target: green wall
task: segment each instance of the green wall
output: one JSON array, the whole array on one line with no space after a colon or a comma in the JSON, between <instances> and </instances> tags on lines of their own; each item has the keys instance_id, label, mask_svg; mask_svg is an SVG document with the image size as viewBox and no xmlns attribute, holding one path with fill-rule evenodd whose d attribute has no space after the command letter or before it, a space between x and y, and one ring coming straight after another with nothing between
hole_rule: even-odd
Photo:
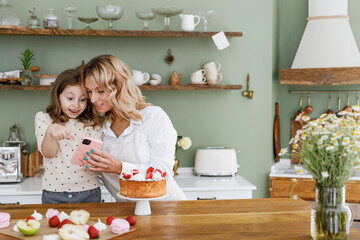
<instances>
[{"instance_id":1,"label":"green wall","mask_svg":"<svg viewBox=\"0 0 360 240\"><path fill-rule=\"evenodd\" d=\"M273 18L273 11L277 12L277 1L259 0L227 0L223 1L209 0L184 1L166 0L158 0L148 1L144 0L130 1L109 0L105 3L117 4L125 7L125 16L114 24L114 28L130 30L142 29L142 22L136 18L135 12L148 10L154 7L174 7L184 9L184 13L191 14L197 11L213 9L217 12L209 21L209 31L243 31L243 37L229 39L231 46L223 51L218 51L210 38L206 39L188 38L125 38L103 37L65 37L43 36L0 36L0 71L22 68L18 57L20 52L28 48L34 50L37 59L34 65L40 66L40 71L35 74L57 74L66 69L80 66L82 59L86 62L97 55L108 53L115 55L127 63L131 68L161 74L163 78L163 84L167 84L171 71L183 72L184 78L180 84L187 84L191 72L195 71L208 61L219 61L222 66L220 72L223 76L222 84L242 84L246 87L246 76L250 73L250 88L255 91L254 98L250 100L242 96L242 91L155 91L143 92L149 102L162 107L169 115L179 135L188 136L194 141L191 149L177 151L181 167L193 167L196 149L208 146L222 146L239 149L238 160L240 165L239 174L257 186L258 190L254 192L254 198L268 197L268 176L270 167L273 162L272 137L274 91L273 74L277 72L277 64L272 64L277 58L277 52L273 51L274 45L273 40L277 38L277 20ZM35 142L34 131L34 116L36 112L44 109L48 103L48 91L13 91L0 91L0 142L7 140L10 126L16 123L33 151ZM79 9L74 16L96 16L95 6L100 2L93 0L64 1L46 0L10 0L9 4L16 6L24 22L29 15L28 10L37 7L38 16L42 19L47 8L55 8L55 13L60 19L60 28L67 28L66 13L61 9L67 6L75 6ZM150 28L154 30L163 29L163 18L159 16L150 22ZM163 60L170 47L176 60L170 67ZM175 30L180 30L180 17L171 17L171 27ZM91 26L95 29L105 29L107 25L104 20L100 20ZM84 24L75 19L73 28L83 28ZM196 29L202 29L202 22Z\"/></svg>"},{"instance_id":2,"label":"green wall","mask_svg":"<svg viewBox=\"0 0 360 240\"><path fill-rule=\"evenodd\" d=\"M290 68L306 26L308 13L308 0L279 0L279 69ZM289 90L360 90L359 85L327 86L301 86L279 85L278 96L280 107L281 143L281 147L287 147L290 139L290 120L299 108L301 94L290 94ZM358 14L360 10L360 2L356 0L348 0L348 13L350 17L350 23L357 45L360 46L360 15ZM328 109L328 104L329 94L310 94L311 104L315 111L309 116L315 118ZM336 92L331 94L331 108L335 111L339 110L337 101L338 95ZM340 108L343 109L347 103L347 93L340 94L341 102ZM350 105L356 104L356 94L349 94ZM308 105L307 98L307 94L304 94L304 101L303 108ZM278 77L276 82L280 82Z\"/></svg>"}]
</instances>

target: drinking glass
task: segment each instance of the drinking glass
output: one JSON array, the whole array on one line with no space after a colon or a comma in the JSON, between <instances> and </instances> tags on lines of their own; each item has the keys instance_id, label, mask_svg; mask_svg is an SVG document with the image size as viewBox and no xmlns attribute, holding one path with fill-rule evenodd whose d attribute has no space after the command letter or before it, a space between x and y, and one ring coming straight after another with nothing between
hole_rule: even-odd
<instances>
[{"instance_id":1,"label":"drinking glass","mask_svg":"<svg viewBox=\"0 0 360 240\"><path fill-rule=\"evenodd\" d=\"M148 27L148 22L156 17L156 14L153 12L136 12L136 15L139 19L144 21L144 28L141 30L145 31L149 31L150 29Z\"/></svg>"},{"instance_id":2,"label":"drinking glass","mask_svg":"<svg viewBox=\"0 0 360 240\"><path fill-rule=\"evenodd\" d=\"M62 9L66 12L67 12L68 28L68 29L72 29L72 25L73 17L72 13L76 11L78 9L75 7L68 6L68 7Z\"/></svg>"},{"instance_id":3,"label":"drinking glass","mask_svg":"<svg viewBox=\"0 0 360 240\"><path fill-rule=\"evenodd\" d=\"M113 27L112 23L114 20L118 20L123 16L124 12L124 8L120 6L110 5L104 5L102 6L96 6L96 10L99 17L103 19L108 21L108 29L112 29Z\"/></svg>"},{"instance_id":4,"label":"drinking glass","mask_svg":"<svg viewBox=\"0 0 360 240\"><path fill-rule=\"evenodd\" d=\"M211 10L207 11L203 11L197 12L197 15L201 17L204 21L204 27L203 31L206 32L208 31L207 23L208 19L214 15L215 13L215 11Z\"/></svg>"},{"instance_id":5,"label":"drinking glass","mask_svg":"<svg viewBox=\"0 0 360 240\"><path fill-rule=\"evenodd\" d=\"M181 9L176 9L172 8L170 9L160 8L152 9L152 11L156 14L164 16L165 23L165 27L164 27L163 31L173 31L170 28L170 17L173 16L181 14L184 11Z\"/></svg>"}]
</instances>

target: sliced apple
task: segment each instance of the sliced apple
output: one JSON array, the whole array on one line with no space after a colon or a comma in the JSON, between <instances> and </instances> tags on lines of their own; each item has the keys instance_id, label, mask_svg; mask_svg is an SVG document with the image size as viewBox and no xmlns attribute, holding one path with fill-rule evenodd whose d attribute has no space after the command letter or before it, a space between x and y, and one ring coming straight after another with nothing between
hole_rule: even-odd
<instances>
[{"instance_id":1,"label":"sliced apple","mask_svg":"<svg viewBox=\"0 0 360 240\"><path fill-rule=\"evenodd\" d=\"M70 221L74 224L79 225L83 225L87 223L90 217L90 213L84 210L73 210L70 214Z\"/></svg>"},{"instance_id":2,"label":"sliced apple","mask_svg":"<svg viewBox=\"0 0 360 240\"><path fill-rule=\"evenodd\" d=\"M30 236L35 234L40 228L40 222L36 220L29 220L27 221L19 220L16 225L17 225L19 231L23 234L27 236Z\"/></svg>"},{"instance_id":3,"label":"sliced apple","mask_svg":"<svg viewBox=\"0 0 360 240\"><path fill-rule=\"evenodd\" d=\"M58 235L62 238L60 239L75 240L85 240L90 239L89 234L80 226L75 225L71 224L66 224L63 226L58 231Z\"/></svg>"}]
</instances>

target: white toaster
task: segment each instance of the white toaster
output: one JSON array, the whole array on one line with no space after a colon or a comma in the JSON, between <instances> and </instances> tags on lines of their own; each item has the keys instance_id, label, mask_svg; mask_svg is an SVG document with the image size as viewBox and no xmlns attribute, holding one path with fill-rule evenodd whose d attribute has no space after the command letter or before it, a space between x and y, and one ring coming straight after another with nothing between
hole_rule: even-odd
<instances>
[{"instance_id":1,"label":"white toaster","mask_svg":"<svg viewBox=\"0 0 360 240\"><path fill-rule=\"evenodd\" d=\"M234 149L229 149L221 147L209 147L202 149L197 149L195 157L194 170L194 175L205 176L233 176L237 173L238 167L236 152L238 152Z\"/></svg>"}]
</instances>

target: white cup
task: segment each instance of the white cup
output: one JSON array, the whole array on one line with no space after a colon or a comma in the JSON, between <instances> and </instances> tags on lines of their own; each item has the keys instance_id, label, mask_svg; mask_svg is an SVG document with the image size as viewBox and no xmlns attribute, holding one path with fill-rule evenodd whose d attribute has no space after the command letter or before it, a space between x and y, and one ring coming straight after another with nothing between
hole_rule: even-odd
<instances>
[{"instance_id":1,"label":"white cup","mask_svg":"<svg viewBox=\"0 0 360 240\"><path fill-rule=\"evenodd\" d=\"M154 79L150 79L149 81L150 85L154 85L153 86L161 84L157 81L159 80Z\"/></svg>"},{"instance_id":2,"label":"white cup","mask_svg":"<svg viewBox=\"0 0 360 240\"><path fill-rule=\"evenodd\" d=\"M219 83L222 79L222 75L218 73L215 74L207 75L206 74L206 79L208 84L213 85Z\"/></svg>"},{"instance_id":3,"label":"white cup","mask_svg":"<svg viewBox=\"0 0 360 240\"><path fill-rule=\"evenodd\" d=\"M132 76L133 79L136 85L142 85L148 82L150 78L150 77L149 73L145 72L144 73L140 71L136 70L131 70Z\"/></svg>"},{"instance_id":4,"label":"white cup","mask_svg":"<svg viewBox=\"0 0 360 240\"><path fill-rule=\"evenodd\" d=\"M191 83L198 84L202 84L206 83L206 79L205 76L199 75L195 75L191 74L190 77L190 79Z\"/></svg>"},{"instance_id":5,"label":"white cup","mask_svg":"<svg viewBox=\"0 0 360 240\"><path fill-rule=\"evenodd\" d=\"M158 74L151 74L150 83L151 85L157 85L161 83L162 79L162 77ZM153 84L151 84L151 82L152 80ZM157 82L157 84L154 83Z\"/></svg>"},{"instance_id":6,"label":"white cup","mask_svg":"<svg viewBox=\"0 0 360 240\"><path fill-rule=\"evenodd\" d=\"M216 62L212 61L214 62L209 62L204 65L203 68L205 69L206 73L206 78L209 75L214 75L219 72L220 68L221 68L221 64L218 62Z\"/></svg>"},{"instance_id":7,"label":"white cup","mask_svg":"<svg viewBox=\"0 0 360 240\"><path fill-rule=\"evenodd\" d=\"M197 76L201 77L199 76L205 76L206 71L204 69L200 69L200 70L194 72L190 75Z\"/></svg>"}]
</instances>

